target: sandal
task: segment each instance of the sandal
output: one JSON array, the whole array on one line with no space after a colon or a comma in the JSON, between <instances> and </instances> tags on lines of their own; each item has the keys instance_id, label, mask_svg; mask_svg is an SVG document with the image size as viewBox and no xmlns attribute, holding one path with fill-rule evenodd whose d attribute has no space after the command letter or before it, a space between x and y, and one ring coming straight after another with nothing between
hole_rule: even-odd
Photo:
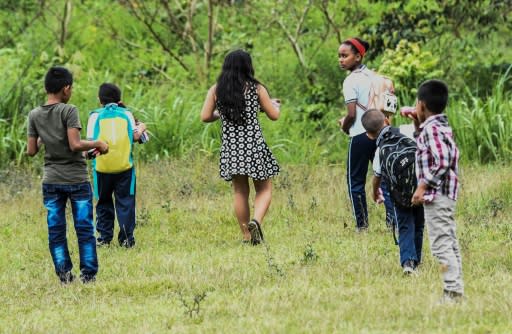
<instances>
[{"instance_id":1,"label":"sandal","mask_svg":"<svg viewBox=\"0 0 512 334\"><path fill-rule=\"evenodd\" d=\"M263 233L260 225L258 221L254 219L252 219L248 224L248 228L251 235L251 241L252 245L257 245L264 241Z\"/></svg>"}]
</instances>

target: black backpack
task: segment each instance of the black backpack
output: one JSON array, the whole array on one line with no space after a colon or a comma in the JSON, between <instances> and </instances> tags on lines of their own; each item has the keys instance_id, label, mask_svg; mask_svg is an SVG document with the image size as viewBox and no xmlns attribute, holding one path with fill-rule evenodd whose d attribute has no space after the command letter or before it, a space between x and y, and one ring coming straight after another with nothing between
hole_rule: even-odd
<instances>
[{"instance_id":1,"label":"black backpack","mask_svg":"<svg viewBox=\"0 0 512 334\"><path fill-rule=\"evenodd\" d=\"M417 186L417 180L415 172L415 162L416 142L412 139L401 133L398 128L390 127L388 131L384 133L377 143L380 150L379 155L381 166L381 173L388 185L391 197L396 205L403 208L409 208L412 206L411 199Z\"/></svg>"}]
</instances>

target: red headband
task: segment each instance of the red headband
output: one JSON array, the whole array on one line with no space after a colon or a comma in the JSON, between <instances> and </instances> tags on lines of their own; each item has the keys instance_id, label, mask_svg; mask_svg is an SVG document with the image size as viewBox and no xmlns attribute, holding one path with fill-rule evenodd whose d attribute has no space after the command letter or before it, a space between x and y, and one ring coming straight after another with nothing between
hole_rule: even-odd
<instances>
[{"instance_id":1,"label":"red headband","mask_svg":"<svg viewBox=\"0 0 512 334\"><path fill-rule=\"evenodd\" d=\"M364 55L366 51L365 47L356 39L354 38L352 38L348 40L353 46L357 49L361 56L365 56Z\"/></svg>"}]
</instances>

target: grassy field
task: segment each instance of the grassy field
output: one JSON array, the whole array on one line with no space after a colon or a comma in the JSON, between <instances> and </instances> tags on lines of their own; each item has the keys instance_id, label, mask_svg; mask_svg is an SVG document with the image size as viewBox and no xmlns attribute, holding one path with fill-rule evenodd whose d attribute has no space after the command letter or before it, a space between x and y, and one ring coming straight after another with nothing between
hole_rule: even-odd
<instances>
[{"instance_id":1,"label":"grassy field","mask_svg":"<svg viewBox=\"0 0 512 334\"><path fill-rule=\"evenodd\" d=\"M442 289L438 267L430 253L425 235L424 259L418 277L404 277L398 263L398 250L385 226L383 208L370 203L370 231L366 234L355 234L346 192L343 166L282 166L283 173L275 180L273 203L264 225L268 244L259 247L243 246L232 210L230 185L217 177L217 156L138 166L138 227L136 231L137 246L127 251L116 246L99 249L100 272L96 283L87 285L76 282L62 287L54 273L47 245L47 232L40 190L40 179L22 172L2 171L0 201L0 333L362 333L510 333L512 329L512 179L510 167L463 165L462 170L463 187L457 210L458 234L462 249L467 301L459 306L437 305ZM69 227L68 236L76 273L78 269L78 256L74 229Z\"/></svg>"}]
</instances>

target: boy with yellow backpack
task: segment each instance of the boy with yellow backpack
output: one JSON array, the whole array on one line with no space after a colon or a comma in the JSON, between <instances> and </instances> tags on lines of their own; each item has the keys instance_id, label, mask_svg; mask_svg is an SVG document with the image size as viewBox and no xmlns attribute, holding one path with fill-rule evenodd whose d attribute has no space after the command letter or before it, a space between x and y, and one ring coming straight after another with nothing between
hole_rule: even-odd
<instances>
[{"instance_id":1,"label":"boy with yellow backpack","mask_svg":"<svg viewBox=\"0 0 512 334\"><path fill-rule=\"evenodd\" d=\"M133 162L133 143L142 141L146 136L145 132L146 128L144 123L136 123L132 113L128 111L121 101L121 91L115 84L105 83L99 87L99 98L102 108L92 111L89 117L87 129L87 138L91 140L103 140L109 144L109 155L100 155L96 156L94 152L90 152L90 158L94 159L92 163L93 168L94 194L98 200L96 206L96 229L99 234L97 241L97 246L109 245L113 238L114 230L114 222L116 214L120 228L118 239L119 245L128 248L135 246L134 230L135 226L135 172ZM113 200L112 195L115 199L115 205Z\"/></svg>"}]
</instances>

